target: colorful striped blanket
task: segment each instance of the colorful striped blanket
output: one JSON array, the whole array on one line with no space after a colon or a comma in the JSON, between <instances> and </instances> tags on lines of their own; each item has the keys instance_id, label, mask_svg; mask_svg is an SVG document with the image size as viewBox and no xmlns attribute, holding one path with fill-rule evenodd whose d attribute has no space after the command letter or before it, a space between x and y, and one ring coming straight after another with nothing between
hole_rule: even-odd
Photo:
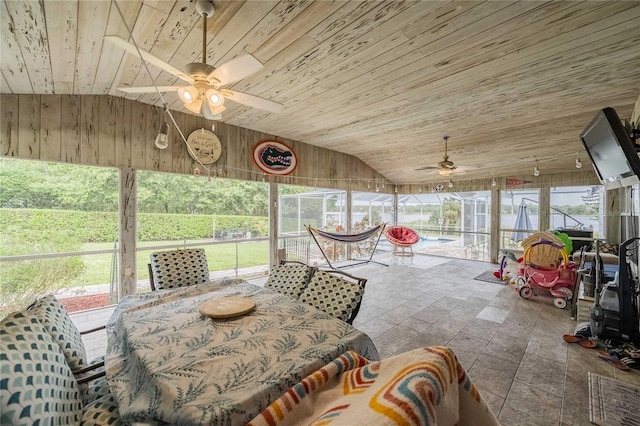
<instances>
[{"instance_id":1,"label":"colorful striped blanket","mask_svg":"<svg viewBox=\"0 0 640 426\"><path fill-rule=\"evenodd\" d=\"M462 425L486 426L499 424L451 350L445 347L433 346L410 351L381 361L371 362L353 351L347 352L312 374L290 389L248 424L254 426L317 425Z\"/></svg>"}]
</instances>

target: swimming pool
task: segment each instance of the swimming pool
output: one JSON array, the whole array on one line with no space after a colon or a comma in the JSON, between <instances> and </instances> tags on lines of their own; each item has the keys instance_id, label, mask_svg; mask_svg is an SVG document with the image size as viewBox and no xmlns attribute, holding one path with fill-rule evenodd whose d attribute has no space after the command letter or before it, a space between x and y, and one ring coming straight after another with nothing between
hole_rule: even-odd
<instances>
[{"instance_id":1,"label":"swimming pool","mask_svg":"<svg viewBox=\"0 0 640 426\"><path fill-rule=\"evenodd\" d=\"M424 236L420 236L420 241L413 246L414 249L418 249L423 248L440 245L441 244L450 242L455 241L454 239ZM392 244L391 244L383 237L380 241L378 247L384 250L393 250Z\"/></svg>"}]
</instances>

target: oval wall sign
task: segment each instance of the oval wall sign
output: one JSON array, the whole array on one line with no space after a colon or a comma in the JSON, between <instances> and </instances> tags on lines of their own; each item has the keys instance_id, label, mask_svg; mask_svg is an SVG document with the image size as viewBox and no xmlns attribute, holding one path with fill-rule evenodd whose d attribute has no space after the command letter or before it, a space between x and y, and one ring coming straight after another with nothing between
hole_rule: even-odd
<instances>
[{"instance_id":1,"label":"oval wall sign","mask_svg":"<svg viewBox=\"0 0 640 426\"><path fill-rule=\"evenodd\" d=\"M273 175L287 175L293 172L297 165L297 159L295 154L291 148L282 142L274 140L264 140L259 142L254 146L252 156L254 162L259 169L265 173Z\"/></svg>"}]
</instances>

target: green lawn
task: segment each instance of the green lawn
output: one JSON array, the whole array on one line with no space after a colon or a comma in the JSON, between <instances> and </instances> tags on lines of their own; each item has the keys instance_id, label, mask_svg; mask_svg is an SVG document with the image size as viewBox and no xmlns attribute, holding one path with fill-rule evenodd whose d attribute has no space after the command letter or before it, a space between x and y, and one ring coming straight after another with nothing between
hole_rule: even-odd
<instances>
[{"instance_id":1,"label":"green lawn","mask_svg":"<svg viewBox=\"0 0 640 426\"><path fill-rule=\"evenodd\" d=\"M268 264L268 241L259 241L257 242L232 242L210 246L204 246L210 271L227 270L231 269L256 266ZM113 255L109 254L82 256L86 268L83 274L72 282L71 287L75 287L109 283L112 264ZM137 268L137 280L148 279L148 265L150 252L159 250L143 250L137 252L136 258ZM87 243L82 245L82 250L92 250L113 249L113 243ZM160 242L145 242L144 245L154 246L172 243L167 241ZM175 242L175 248L180 247L181 242ZM238 260L236 266L236 252Z\"/></svg>"}]
</instances>

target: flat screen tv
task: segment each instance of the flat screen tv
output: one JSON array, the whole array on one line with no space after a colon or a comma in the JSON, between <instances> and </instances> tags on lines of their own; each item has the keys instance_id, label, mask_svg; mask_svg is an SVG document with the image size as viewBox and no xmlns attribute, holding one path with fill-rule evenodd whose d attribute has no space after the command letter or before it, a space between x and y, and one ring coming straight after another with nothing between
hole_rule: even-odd
<instances>
[{"instance_id":1,"label":"flat screen tv","mask_svg":"<svg viewBox=\"0 0 640 426\"><path fill-rule=\"evenodd\" d=\"M640 183L640 158L636 150L636 146L613 108L605 108L600 111L580 135L583 144L590 158L602 185L607 189L624 187Z\"/></svg>"}]
</instances>

